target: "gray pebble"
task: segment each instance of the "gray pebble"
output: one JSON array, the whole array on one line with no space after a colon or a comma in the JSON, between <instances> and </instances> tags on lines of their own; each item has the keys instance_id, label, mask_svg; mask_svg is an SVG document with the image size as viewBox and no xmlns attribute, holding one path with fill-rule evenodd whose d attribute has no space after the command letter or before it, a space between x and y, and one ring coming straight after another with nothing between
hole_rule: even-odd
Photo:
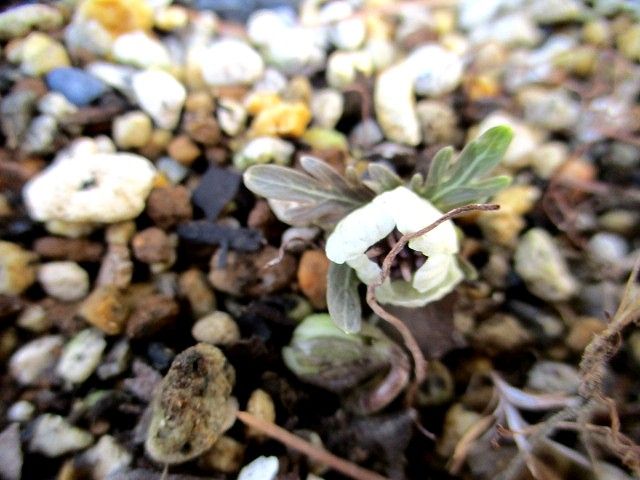
<instances>
[{"instance_id":1,"label":"gray pebble","mask_svg":"<svg viewBox=\"0 0 640 480\"><path fill-rule=\"evenodd\" d=\"M30 420L33 416L37 408L30 402L25 400L19 400L10 406L7 411L6 417L8 421L13 422L26 422Z\"/></svg>"},{"instance_id":2,"label":"gray pebble","mask_svg":"<svg viewBox=\"0 0 640 480\"><path fill-rule=\"evenodd\" d=\"M88 432L72 425L61 416L50 414L44 414L36 419L35 426L29 447L30 451L40 453L48 457L58 457L68 453L84 449L90 445L93 441L92 435Z\"/></svg>"},{"instance_id":3,"label":"gray pebble","mask_svg":"<svg viewBox=\"0 0 640 480\"><path fill-rule=\"evenodd\" d=\"M538 361L529 372L528 376L527 387L546 393L561 393L572 394L576 393L581 382L579 373L575 367L565 363L550 361Z\"/></svg>"},{"instance_id":4,"label":"gray pebble","mask_svg":"<svg viewBox=\"0 0 640 480\"><path fill-rule=\"evenodd\" d=\"M591 237L588 243L588 249L591 256L599 262L603 263L618 264L624 260L629 251L629 247L625 239L619 235L612 233L604 232L600 232Z\"/></svg>"},{"instance_id":5,"label":"gray pebble","mask_svg":"<svg viewBox=\"0 0 640 480\"><path fill-rule=\"evenodd\" d=\"M51 335L38 338L24 345L12 355L9 361L9 371L19 384L28 385L36 383L49 368L52 367L56 359L63 344L63 337L59 335Z\"/></svg>"},{"instance_id":6,"label":"gray pebble","mask_svg":"<svg viewBox=\"0 0 640 480\"><path fill-rule=\"evenodd\" d=\"M62 355L56 368L56 373L69 384L81 384L91 376L99 364L103 353L106 347L106 341L102 333L96 329L91 328L81 331L66 344Z\"/></svg>"}]
</instances>

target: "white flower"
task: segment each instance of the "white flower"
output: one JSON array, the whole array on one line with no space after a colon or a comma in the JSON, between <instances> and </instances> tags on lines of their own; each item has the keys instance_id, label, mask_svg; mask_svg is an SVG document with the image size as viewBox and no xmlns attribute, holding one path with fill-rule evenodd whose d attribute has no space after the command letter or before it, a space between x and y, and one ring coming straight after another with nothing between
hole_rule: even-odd
<instances>
[{"instance_id":1,"label":"white flower","mask_svg":"<svg viewBox=\"0 0 640 480\"><path fill-rule=\"evenodd\" d=\"M365 252L374 244L387 236L396 228L402 234L413 233L435 221L443 215L432 204L409 189L402 186L379 195L366 205L354 211L339 222L327 241L326 248L327 257L333 262L339 264L346 263L355 270L360 280L369 286L376 281L381 271L380 266L368 258ZM426 256L426 262L413 274L411 282L387 279L375 292L378 302L408 307L418 307L439 299L450 292L463 278L463 274L457 262L456 255L459 249L458 239L452 221L447 221L426 234L412 240L408 244L409 248Z\"/></svg>"}]
</instances>

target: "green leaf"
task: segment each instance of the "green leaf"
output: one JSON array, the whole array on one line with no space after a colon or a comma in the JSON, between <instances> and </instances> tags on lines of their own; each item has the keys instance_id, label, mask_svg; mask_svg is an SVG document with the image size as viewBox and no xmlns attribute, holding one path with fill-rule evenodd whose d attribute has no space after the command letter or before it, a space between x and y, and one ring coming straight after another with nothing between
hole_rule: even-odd
<instances>
[{"instance_id":1,"label":"green leaf","mask_svg":"<svg viewBox=\"0 0 640 480\"><path fill-rule=\"evenodd\" d=\"M475 140L471 142L464 148L455 164L448 182L454 185L466 184L476 178L480 178L489 173L496 167L504 155L512 139L513 135L512 130L506 126L498 126L488 130Z\"/></svg>"},{"instance_id":2,"label":"green leaf","mask_svg":"<svg viewBox=\"0 0 640 480\"><path fill-rule=\"evenodd\" d=\"M449 146L441 149L438 151L432 160L424 187L425 195L429 195L439 184L444 183L447 171L449 170L454 151L453 147Z\"/></svg>"},{"instance_id":3,"label":"green leaf","mask_svg":"<svg viewBox=\"0 0 640 480\"><path fill-rule=\"evenodd\" d=\"M438 198L433 200L434 205L442 211L448 211L455 208L472 203L482 203L499 191L508 186L511 182L511 177L504 175L489 178L475 183L469 186L458 187L450 190L446 193Z\"/></svg>"},{"instance_id":4,"label":"green leaf","mask_svg":"<svg viewBox=\"0 0 640 480\"><path fill-rule=\"evenodd\" d=\"M368 164L368 171L371 181L366 184L374 189L378 194L395 189L399 186L403 185L403 181L397 174L387 167L381 164L373 163Z\"/></svg>"},{"instance_id":5,"label":"green leaf","mask_svg":"<svg viewBox=\"0 0 640 480\"><path fill-rule=\"evenodd\" d=\"M336 325L345 332L351 333L355 333L359 331L361 327L361 321L362 311L358 289L360 282L355 271L346 264L338 264L331 262L329 268L327 280L327 301L329 314Z\"/></svg>"},{"instance_id":6,"label":"green leaf","mask_svg":"<svg viewBox=\"0 0 640 480\"><path fill-rule=\"evenodd\" d=\"M242 175L247 188L256 194L273 201L279 201L280 210L276 214L281 220L294 225L313 224L322 220L326 227L332 223L327 221L327 211L334 222L373 198L374 193L363 184L347 180L323 161L310 157L303 157L301 161L302 166L309 174L291 168L274 165L253 165ZM288 213L286 206L295 210Z\"/></svg>"}]
</instances>

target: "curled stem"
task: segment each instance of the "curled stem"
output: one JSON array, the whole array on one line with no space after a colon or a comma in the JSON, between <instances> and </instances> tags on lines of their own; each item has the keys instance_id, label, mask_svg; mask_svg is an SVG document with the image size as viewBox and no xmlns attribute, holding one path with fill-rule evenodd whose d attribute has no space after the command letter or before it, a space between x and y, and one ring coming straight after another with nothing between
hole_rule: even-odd
<instances>
[{"instance_id":1,"label":"curled stem","mask_svg":"<svg viewBox=\"0 0 640 480\"><path fill-rule=\"evenodd\" d=\"M320 463L324 464L348 477L357 480L386 480L385 477L375 472L368 470L335 455L289 432L275 424L264 420L244 411L240 411L236 414L238 419L246 425L260 431L269 437L295 450Z\"/></svg>"},{"instance_id":2,"label":"curled stem","mask_svg":"<svg viewBox=\"0 0 640 480\"><path fill-rule=\"evenodd\" d=\"M375 292L389 276L391 267L397 256L408 242L429 232L445 222L470 211L487 211L500 209L497 204L469 204L452 210L443 215L437 220L431 224L415 232L406 234L401 237L389 252L384 259L378 279L367 288L366 300L371 309L379 316L391 324L401 335L406 347L413 357L415 380L408 393L409 403L410 403L418 387L424 380L426 376L426 361L419 346L412 333L402 320L385 310L377 301L375 297Z\"/></svg>"}]
</instances>

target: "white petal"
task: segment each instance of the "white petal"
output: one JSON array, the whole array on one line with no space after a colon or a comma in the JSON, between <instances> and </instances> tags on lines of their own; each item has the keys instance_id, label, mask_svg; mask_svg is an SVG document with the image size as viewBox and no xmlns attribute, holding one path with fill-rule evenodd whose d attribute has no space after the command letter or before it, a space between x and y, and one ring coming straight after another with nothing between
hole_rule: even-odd
<instances>
[{"instance_id":1,"label":"white petal","mask_svg":"<svg viewBox=\"0 0 640 480\"><path fill-rule=\"evenodd\" d=\"M338 223L332 234L328 238L325 250L327 256L332 262L340 264L356 258L378 241L384 238L395 228L394 218L389 214L384 206L384 202L378 200L386 194L381 194L370 203L353 211Z\"/></svg>"},{"instance_id":2,"label":"white petal","mask_svg":"<svg viewBox=\"0 0 640 480\"><path fill-rule=\"evenodd\" d=\"M356 257L347 261L348 265L354 269L362 282L368 285L376 281L381 271L381 269L378 264L371 260L364 254L361 254Z\"/></svg>"},{"instance_id":3,"label":"white petal","mask_svg":"<svg viewBox=\"0 0 640 480\"><path fill-rule=\"evenodd\" d=\"M429 257L423 266L416 271L413 282L414 288L421 292L427 292L437 290L447 283L447 279L451 277L453 272L459 269L454 255L436 254Z\"/></svg>"}]
</instances>

